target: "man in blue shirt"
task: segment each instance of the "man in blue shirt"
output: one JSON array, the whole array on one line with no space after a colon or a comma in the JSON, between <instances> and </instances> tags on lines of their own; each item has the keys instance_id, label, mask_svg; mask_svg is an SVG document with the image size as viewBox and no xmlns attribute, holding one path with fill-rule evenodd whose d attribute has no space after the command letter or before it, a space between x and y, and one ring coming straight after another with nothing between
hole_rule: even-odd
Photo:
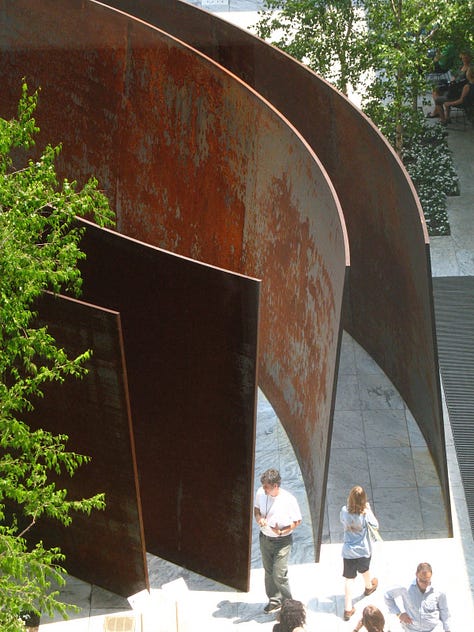
<instances>
[{"instance_id":1,"label":"man in blue shirt","mask_svg":"<svg viewBox=\"0 0 474 632\"><path fill-rule=\"evenodd\" d=\"M384 597L389 612L398 616L404 630L411 632L431 632L443 629L446 632L450 631L450 616L446 596L443 592L436 590L431 584L432 566L425 562L418 565L415 579L408 588L400 587L387 591Z\"/></svg>"}]
</instances>

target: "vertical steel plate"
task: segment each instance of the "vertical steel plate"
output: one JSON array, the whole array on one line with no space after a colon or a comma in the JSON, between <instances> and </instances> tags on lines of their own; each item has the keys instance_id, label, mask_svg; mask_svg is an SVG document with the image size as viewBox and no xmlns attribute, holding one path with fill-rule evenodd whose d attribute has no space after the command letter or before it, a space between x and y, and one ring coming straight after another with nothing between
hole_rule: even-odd
<instances>
[{"instance_id":1,"label":"vertical steel plate","mask_svg":"<svg viewBox=\"0 0 474 632\"><path fill-rule=\"evenodd\" d=\"M44 428L56 434L66 434L69 438L67 446L69 450L92 457L91 463L82 466L71 479L67 474L58 482L67 488L71 499L89 497L100 492L105 492L107 506L105 511L93 511L91 515L76 513L71 526L65 527L52 520L40 520L32 533L33 537L40 538L50 546L59 546L66 555L66 567L71 574L125 596L133 594L149 587L145 546L138 485L134 443L130 413L120 318L117 313L78 301L48 294L38 303L39 323L46 324L59 345L73 358L89 349L94 351L87 365L89 372L82 380L69 378L63 384L53 383L45 386L45 397L37 401L34 412L28 420L32 427Z\"/></svg>"}]
</instances>

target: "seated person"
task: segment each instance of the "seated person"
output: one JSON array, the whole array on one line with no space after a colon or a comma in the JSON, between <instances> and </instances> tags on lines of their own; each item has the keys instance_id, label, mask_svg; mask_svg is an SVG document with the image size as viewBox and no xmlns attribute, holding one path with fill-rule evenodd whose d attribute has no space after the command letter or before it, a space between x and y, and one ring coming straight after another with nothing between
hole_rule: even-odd
<instances>
[{"instance_id":1,"label":"seated person","mask_svg":"<svg viewBox=\"0 0 474 632\"><path fill-rule=\"evenodd\" d=\"M292 599L286 599L283 604L278 617L279 622L274 625L273 632L304 632L304 626L306 622L306 613L305 608L302 602Z\"/></svg>"},{"instance_id":2,"label":"seated person","mask_svg":"<svg viewBox=\"0 0 474 632\"><path fill-rule=\"evenodd\" d=\"M442 116L440 122L442 125L446 125L450 120L450 108L453 106L461 106L467 109L474 108L474 66L470 66L466 73L466 80L467 82L462 89L461 94L458 99L452 100L446 100L443 104Z\"/></svg>"},{"instance_id":3,"label":"seated person","mask_svg":"<svg viewBox=\"0 0 474 632\"><path fill-rule=\"evenodd\" d=\"M460 95L464 86L466 85L466 74L472 60L471 54L464 50L460 55L462 65L454 79L449 83L442 84L434 88L433 93L433 97L435 105L433 112L427 114L427 118L433 118L440 117L443 121L442 106L445 101L457 99Z\"/></svg>"}]
</instances>

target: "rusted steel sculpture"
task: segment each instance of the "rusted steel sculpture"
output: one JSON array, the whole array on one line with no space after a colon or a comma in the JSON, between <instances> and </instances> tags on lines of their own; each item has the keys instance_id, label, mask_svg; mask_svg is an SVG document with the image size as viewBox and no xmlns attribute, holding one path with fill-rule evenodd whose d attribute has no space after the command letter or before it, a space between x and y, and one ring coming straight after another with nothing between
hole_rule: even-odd
<instances>
[{"instance_id":1,"label":"rusted steel sculpture","mask_svg":"<svg viewBox=\"0 0 474 632\"><path fill-rule=\"evenodd\" d=\"M344 327L372 356L398 389L421 429L435 463L444 497L447 522L451 531L450 504L432 295L429 241L420 205L410 180L396 155L372 123L342 95L321 78L274 47L213 15L179 0L107 0L108 4L130 13L165 30L206 54L240 77L274 105L299 131L312 147L330 176L342 206L350 243L351 261L345 304ZM288 428L284 416L281 422Z\"/></svg>"},{"instance_id":2,"label":"rusted steel sculpture","mask_svg":"<svg viewBox=\"0 0 474 632\"><path fill-rule=\"evenodd\" d=\"M311 507L317 554L320 542L340 332L340 320L348 253L344 224L334 190L318 160L302 137L259 95L217 65L161 31L94 2L66 1L2 0L0 69L4 83L0 99L2 116L11 115L19 93L20 78L25 75L30 87L42 86L37 118L44 140L63 143L62 170L82 180L93 172L104 185L118 216L118 230L125 235L188 257L262 280L260 299L259 355L259 382L286 428L302 468ZM220 571L203 561L207 550L216 552L215 532L197 532L195 549L181 553L166 533L158 532L155 551L213 578ZM247 586L248 541L243 551L225 549L225 569L234 563L241 576L226 578L239 588ZM214 486L223 469L212 459L195 484L203 494ZM181 501L194 491L187 488L171 499L172 515L162 517L165 532L167 522L177 525ZM152 488L142 503L147 541L147 517L154 519ZM251 474L236 481L219 481L238 486L241 498L252 489ZM128 366L140 363L140 356L125 343ZM221 495L222 511L234 501L231 493ZM176 453L165 454L170 469L176 468ZM207 435L207 417L193 418ZM142 403L131 398L132 418ZM167 377L157 370L155 384ZM160 464L158 485L166 468ZM209 305L208 296L202 294L203 305ZM250 524L251 502L246 509ZM214 399L208 391L210 409Z\"/></svg>"}]
</instances>

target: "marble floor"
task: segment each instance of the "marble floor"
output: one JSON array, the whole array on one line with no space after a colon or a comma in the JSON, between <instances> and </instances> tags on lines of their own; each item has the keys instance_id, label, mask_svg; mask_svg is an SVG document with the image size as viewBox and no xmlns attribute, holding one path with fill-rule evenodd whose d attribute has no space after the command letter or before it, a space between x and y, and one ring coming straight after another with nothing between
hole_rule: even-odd
<instances>
[{"instance_id":1,"label":"marble floor","mask_svg":"<svg viewBox=\"0 0 474 632\"><path fill-rule=\"evenodd\" d=\"M294 596L306 603L308 615L308 632L352 630L357 614L349 624L342 620L343 602L343 585L341 575L341 533L337 516L349 488L356 480L367 488L385 541L376 545L371 569L380 581L380 589L369 598L356 598L355 605L358 612L369 602L383 608L383 590L398 583L409 583L417 563L425 559L432 563L436 580L446 587L455 616L453 630L466 630L465 623L474 619L470 572L474 567L473 541L467 524L467 513L451 438L447 426L449 469L453 498L455 538L446 538L444 517L439 505L439 488L433 484L434 470L422 438L398 394L378 368L355 342L344 334L343 350L329 471L328 497L320 562L315 563L308 505L300 471L287 436L264 395L259 394L256 455L256 481L261 471L271 466L280 469L285 487L297 496L303 513L303 523L295 532L290 565L290 579ZM239 625L242 632L253 630L271 631L276 618L261 611L266 602L258 541L258 528L253 528L251 585L249 593L240 593L154 556L148 555L152 592L149 604L131 610L127 600L73 578L69 579L63 598L81 608L68 622L43 620L39 632L109 631L108 623L126 615L136 628L126 628L127 620L122 619L120 629L141 632L169 632L175 629L177 612L180 632L198 632L202 630L229 631ZM354 395L354 382L358 385L356 392L363 393L369 383L382 385L374 399ZM385 420L376 440L371 432L376 414ZM397 619L389 621L392 632L399 629ZM345 376L355 376L348 391ZM354 441L347 442L347 428L350 427ZM381 477L387 481L385 488L377 484Z\"/></svg>"}]
</instances>

